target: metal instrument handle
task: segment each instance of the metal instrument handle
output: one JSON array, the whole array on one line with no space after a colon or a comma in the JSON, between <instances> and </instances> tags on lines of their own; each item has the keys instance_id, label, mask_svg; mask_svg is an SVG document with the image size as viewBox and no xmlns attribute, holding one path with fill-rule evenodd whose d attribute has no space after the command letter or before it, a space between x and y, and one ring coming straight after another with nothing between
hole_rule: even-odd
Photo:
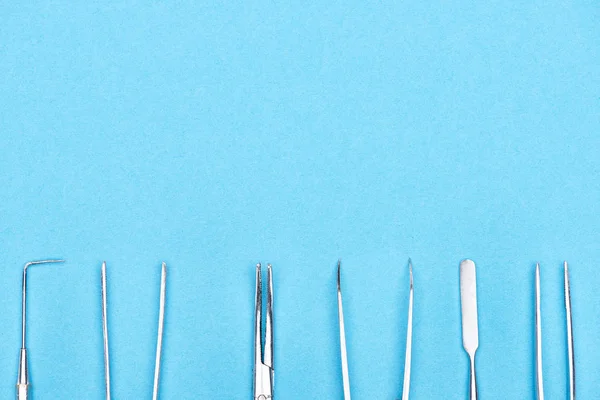
<instances>
[{"instance_id":1,"label":"metal instrument handle","mask_svg":"<svg viewBox=\"0 0 600 400\"><path fill-rule=\"evenodd\" d=\"M29 384L17 384L17 400L27 400L28 398L28 392Z\"/></svg>"},{"instance_id":2,"label":"metal instrument handle","mask_svg":"<svg viewBox=\"0 0 600 400\"><path fill-rule=\"evenodd\" d=\"M476 379L475 364L475 357L473 356L471 357L470 358L471 362L470 371L470 400L477 400L477 394L478 396Z\"/></svg>"},{"instance_id":3,"label":"metal instrument handle","mask_svg":"<svg viewBox=\"0 0 600 400\"><path fill-rule=\"evenodd\" d=\"M16 388L17 400L27 400L28 398L29 381L28 374L27 351L24 347L20 350L19 365L19 370Z\"/></svg>"}]
</instances>

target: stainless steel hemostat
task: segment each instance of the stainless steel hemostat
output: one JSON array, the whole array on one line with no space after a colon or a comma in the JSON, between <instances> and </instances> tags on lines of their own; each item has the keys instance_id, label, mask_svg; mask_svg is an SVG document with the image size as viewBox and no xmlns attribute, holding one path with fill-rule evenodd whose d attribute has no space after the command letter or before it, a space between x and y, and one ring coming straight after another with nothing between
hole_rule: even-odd
<instances>
[{"instance_id":1,"label":"stainless steel hemostat","mask_svg":"<svg viewBox=\"0 0 600 400\"><path fill-rule=\"evenodd\" d=\"M273 399L274 385L273 350L273 291L272 268L271 264L267 265L268 280L267 285L267 294L266 317L263 331L262 304L262 291L263 287L262 282L261 264L257 264L256 269L255 318L255 334L254 349L255 353L254 376L254 400L268 400Z\"/></svg>"}]
</instances>

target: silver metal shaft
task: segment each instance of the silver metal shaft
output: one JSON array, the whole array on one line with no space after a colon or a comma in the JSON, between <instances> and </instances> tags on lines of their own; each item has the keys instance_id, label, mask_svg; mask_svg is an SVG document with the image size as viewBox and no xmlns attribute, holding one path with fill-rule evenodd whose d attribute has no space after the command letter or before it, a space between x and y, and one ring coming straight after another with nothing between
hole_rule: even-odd
<instances>
[{"instance_id":1,"label":"silver metal shaft","mask_svg":"<svg viewBox=\"0 0 600 400\"><path fill-rule=\"evenodd\" d=\"M568 268L568 264L565 260L564 265L564 282L566 314L568 347L569 376L569 400L575 400L575 368L574 345L572 321L571 297L570 288L570 284Z\"/></svg>"},{"instance_id":2,"label":"silver metal shaft","mask_svg":"<svg viewBox=\"0 0 600 400\"><path fill-rule=\"evenodd\" d=\"M265 326L264 350L263 355L263 363L272 369L274 369L273 356L273 291L272 268L272 264L267 264L267 277L268 281L267 298L267 302Z\"/></svg>"},{"instance_id":3,"label":"silver metal shaft","mask_svg":"<svg viewBox=\"0 0 600 400\"><path fill-rule=\"evenodd\" d=\"M153 392L153 400L158 400L160 369L163 337L165 312L166 290L166 276L167 274L166 265L163 261L161 271L160 297L159 306L159 314L158 327L157 342L156 353L155 368Z\"/></svg>"},{"instance_id":4,"label":"silver metal shaft","mask_svg":"<svg viewBox=\"0 0 600 400\"><path fill-rule=\"evenodd\" d=\"M106 262L103 262L101 270L101 285L102 307L103 342L104 352L104 360L105 382L105 396L106 400L110 400L111 396L110 381L110 369L109 350L109 346L107 312L107 285Z\"/></svg>"},{"instance_id":5,"label":"silver metal shaft","mask_svg":"<svg viewBox=\"0 0 600 400\"><path fill-rule=\"evenodd\" d=\"M341 261L338 261L337 278L337 287L338 309L340 344L341 356L342 374L343 384L344 400L351 400L350 385L349 372L347 354L344 320L341 287Z\"/></svg>"},{"instance_id":6,"label":"silver metal shaft","mask_svg":"<svg viewBox=\"0 0 600 400\"><path fill-rule=\"evenodd\" d=\"M65 260L43 260L39 261L35 261L26 263L23 269L22 284L22 340L20 352L19 366L17 384L17 400L27 400L29 387L28 366L28 362L26 344L26 307L27 270L30 266L34 265L56 263L61 263Z\"/></svg>"},{"instance_id":7,"label":"silver metal shaft","mask_svg":"<svg viewBox=\"0 0 600 400\"><path fill-rule=\"evenodd\" d=\"M410 287L409 296L408 319L405 357L404 378L402 400L409 400L410 384L411 368L412 346L412 332L413 310L413 294L414 290L413 285L413 272L412 263L410 259L409 260Z\"/></svg>"},{"instance_id":8,"label":"silver metal shaft","mask_svg":"<svg viewBox=\"0 0 600 400\"><path fill-rule=\"evenodd\" d=\"M255 369L254 373L256 376L258 367L263 363L263 346L262 325L263 321L262 314L262 276L261 265L260 263L256 265L256 276L255 299L255 304L254 337ZM255 391L257 386L255 381Z\"/></svg>"},{"instance_id":9,"label":"silver metal shaft","mask_svg":"<svg viewBox=\"0 0 600 400\"><path fill-rule=\"evenodd\" d=\"M544 400L543 379L542 352L542 336L541 313L541 296L540 273L540 265L536 263L535 282L535 304L536 312L535 310L536 340L536 390L537 400Z\"/></svg>"}]
</instances>

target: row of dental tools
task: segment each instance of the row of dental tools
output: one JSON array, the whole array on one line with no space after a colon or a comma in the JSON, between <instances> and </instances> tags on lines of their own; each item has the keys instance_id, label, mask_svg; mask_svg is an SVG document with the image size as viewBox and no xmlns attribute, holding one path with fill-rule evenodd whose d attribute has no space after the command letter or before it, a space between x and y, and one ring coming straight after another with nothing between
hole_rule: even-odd
<instances>
[{"instance_id":1,"label":"row of dental tools","mask_svg":"<svg viewBox=\"0 0 600 400\"><path fill-rule=\"evenodd\" d=\"M478 393L475 366L475 355L479 345L477 305L476 270L475 263L471 260L465 259L460 264L460 283L463 347L469 356L470 362L469 400L477 400ZM540 267L538 262L535 269L535 353L536 375L535 383L537 400L544 400L542 362L541 302ZM564 261L564 294L565 300L569 377L568 381L569 387L568 400L575 400L575 365L570 285L568 263Z\"/></svg>"},{"instance_id":2,"label":"row of dental tools","mask_svg":"<svg viewBox=\"0 0 600 400\"><path fill-rule=\"evenodd\" d=\"M253 400L272 400L274 396L274 368L273 357L274 351L273 328L273 276L271 263L267 265L267 284L263 285L261 265L257 263L256 270L254 341ZM459 265L463 346L470 358L469 400L477 400L478 395L475 357L479 344L477 301L476 266L472 260L464 259ZM27 271L32 265L61 263L65 260L45 260L26 263L23 269L22 294L22 337L17 386L17 400L27 400L29 395L28 361L26 343L26 309ZM351 400L351 395L341 285L341 261L337 262L337 296L341 365L344 400ZM535 271L535 284L536 392L538 400L544 400L542 366L542 351L540 267L537 263ZM405 358L402 400L409 400L412 350L414 290L412 262L409 258L408 264L410 284L409 286ZM167 264L162 263L159 299L159 310L154 380L152 399L157 400L159 391L160 369L165 316ZM564 266L564 282L569 370L569 400L575 400L575 367L571 304L571 296L568 265L565 261ZM111 400L107 299L107 269L105 261L101 268L102 328L103 334L105 381L105 392L106 400ZM266 286L266 307L263 307L263 287Z\"/></svg>"},{"instance_id":3,"label":"row of dental tools","mask_svg":"<svg viewBox=\"0 0 600 400\"><path fill-rule=\"evenodd\" d=\"M27 274L28 268L34 265L59 263L63 263L65 260L43 260L41 261L34 261L26 263L23 269L22 290L22 343L20 351L20 356L17 382L16 395L17 400L26 400L30 398L29 393L30 384L28 370L28 361L26 343L26 310ZM163 261L161 269L161 274L158 327L154 380L152 400L158 400L158 394L164 325L166 294L166 265ZM102 324L104 355L105 383L105 396L106 400L111 400L109 351L108 328L107 295L107 281L106 262L103 262L101 269L101 290L102 312Z\"/></svg>"},{"instance_id":4,"label":"row of dental tools","mask_svg":"<svg viewBox=\"0 0 600 400\"><path fill-rule=\"evenodd\" d=\"M477 301L476 268L475 264L472 260L466 259L459 264L463 346L469 357L470 364L469 383L469 400L477 400L478 394L475 357L479 344ZM566 318L569 376L569 400L575 400L575 364L572 319L571 296L568 263L564 261L564 287ZM540 267L538 262L535 272L535 310L536 349L535 353L536 365L536 388L537 400L544 400L542 370L542 346L540 284ZM341 262L338 261L337 278L337 293L340 345L341 365L344 400L351 400L350 384L343 309L341 283ZM412 261L408 260L410 283L408 309L408 316L403 389L402 400L409 400L411 366L414 290Z\"/></svg>"},{"instance_id":5,"label":"row of dental tools","mask_svg":"<svg viewBox=\"0 0 600 400\"><path fill-rule=\"evenodd\" d=\"M267 264L267 294L266 317L263 325L263 289L261 264L256 265L255 318L255 336L254 347L255 355L253 400L269 400L274 398L273 334L273 277L271 264ZM344 400L350 400L351 396L344 320L341 285L341 261L337 263L337 291L338 313L340 346ZM409 400L412 341L413 288L412 263L409 259L410 286L409 295L408 319L405 360L404 380L402 400Z\"/></svg>"}]
</instances>

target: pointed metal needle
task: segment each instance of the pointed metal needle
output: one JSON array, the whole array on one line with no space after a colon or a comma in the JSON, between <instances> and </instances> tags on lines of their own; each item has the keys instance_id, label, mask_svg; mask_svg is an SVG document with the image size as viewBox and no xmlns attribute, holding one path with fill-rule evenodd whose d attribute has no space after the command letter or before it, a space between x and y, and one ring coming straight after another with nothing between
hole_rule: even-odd
<instances>
[{"instance_id":1,"label":"pointed metal needle","mask_svg":"<svg viewBox=\"0 0 600 400\"><path fill-rule=\"evenodd\" d=\"M107 285L106 262L103 262L101 269L101 286L102 308L103 343L104 351L104 360L105 382L105 396L106 400L110 400L111 396L110 381L110 372L109 349L108 329L107 314Z\"/></svg>"},{"instance_id":2,"label":"pointed metal needle","mask_svg":"<svg viewBox=\"0 0 600 400\"><path fill-rule=\"evenodd\" d=\"M338 314L339 320L340 347L341 353L342 374L343 382L344 400L351 400L349 375L347 355L345 331L341 288L341 260L338 260L337 279Z\"/></svg>"},{"instance_id":3,"label":"pointed metal needle","mask_svg":"<svg viewBox=\"0 0 600 400\"><path fill-rule=\"evenodd\" d=\"M413 270L412 263L411 259L408 260L409 268L410 280L409 303L408 314L407 333L406 344L405 359L404 376L403 391L402 400L409 400L410 385L411 367L412 345L412 332L413 310L413 296L414 292L413 283Z\"/></svg>"},{"instance_id":4,"label":"pointed metal needle","mask_svg":"<svg viewBox=\"0 0 600 400\"><path fill-rule=\"evenodd\" d=\"M164 327L166 293L166 278L167 274L166 263L163 262L161 269L160 297L159 306L159 312L158 329L156 353L155 368L153 392L153 400L157 400L158 398L159 386L160 370L162 347Z\"/></svg>"},{"instance_id":5,"label":"pointed metal needle","mask_svg":"<svg viewBox=\"0 0 600 400\"><path fill-rule=\"evenodd\" d=\"M564 275L566 316L567 328L568 350L569 374L569 400L575 400L575 369L574 346L572 322L572 314L571 301L570 284L568 268L568 264L565 260L564 265Z\"/></svg>"},{"instance_id":6,"label":"pointed metal needle","mask_svg":"<svg viewBox=\"0 0 600 400\"><path fill-rule=\"evenodd\" d=\"M541 296L540 273L540 266L538 262L536 265L535 278L535 305L536 309L535 314L536 336L536 388L537 400L544 400L543 379L542 354L542 337L541 314Z\"/></svg>"},{"instance_id":7,"label":"pointed metal needle","mask_svg":"<svg viewBox=\"0 0 600 400\"><path fill-rule=\"evenodd\" d=\"M26 263L23 268L22 287L22 343L20 352L20 356L17 387L17 400L27 400L29 386L27 353L26 344L26 297L27 275L27 271L30 266L35 265L55 263L61 263L65 260L43 260L39 261L35 261Z\"/></svg>"}]
</instances>

